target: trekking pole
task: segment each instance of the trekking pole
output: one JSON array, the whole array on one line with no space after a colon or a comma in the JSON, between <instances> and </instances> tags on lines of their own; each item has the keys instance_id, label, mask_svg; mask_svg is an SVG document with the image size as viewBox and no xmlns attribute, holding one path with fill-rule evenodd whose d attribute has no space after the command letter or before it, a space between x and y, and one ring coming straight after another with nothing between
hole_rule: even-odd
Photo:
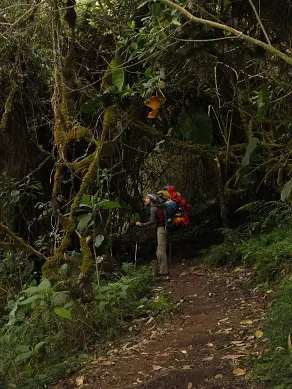
<instances>
[{"instance_id":1,"label":"trekking pole","mask_svg":"<svg viewBox=\"0 0 292 389\"><path fill-rule=\"evenodd\" d=\"M136 231L136 235L135 250L134 264L135 270L136 268L137 262L137 258L138 242L138 234L139 230L138 227Z\"/></svg>"}]
</instances>

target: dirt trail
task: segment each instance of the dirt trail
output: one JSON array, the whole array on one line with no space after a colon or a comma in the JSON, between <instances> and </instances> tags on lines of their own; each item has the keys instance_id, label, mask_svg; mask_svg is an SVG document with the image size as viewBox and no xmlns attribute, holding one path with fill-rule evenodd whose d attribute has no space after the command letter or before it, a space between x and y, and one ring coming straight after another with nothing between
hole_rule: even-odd
<instances>
[{"instance_id":1,"label":"dirt trail","mask_svg":"<svg viewBox=\"0 0 292 389\"><path fill-rule=\"evenodd\" d=\"M147 389L183 389L265 388L259 384L253 385L248 379L249 366L248 357L261 355L267 345L260 332L263 314L268 302L268 295L256 290L248 290L246 286L249 275L241 269L230 270L226 269L212 270L206 267L189 262L173 266L171 280L158 285L168 293L179 297L180 301L177 312L163 324L152 318L133 324L122 344L112 348L104 355L98 356L76 375L58 385L55 389L126 389L130 388ZM135 326L143 329L136 333Z\"/></svg>"}]
</instances>

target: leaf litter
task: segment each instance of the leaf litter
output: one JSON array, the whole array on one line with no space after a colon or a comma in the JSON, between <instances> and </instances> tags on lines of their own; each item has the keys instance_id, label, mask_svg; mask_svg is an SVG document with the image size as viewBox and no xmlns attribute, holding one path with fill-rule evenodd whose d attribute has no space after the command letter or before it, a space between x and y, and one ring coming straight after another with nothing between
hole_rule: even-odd
<instances>
[{"instance_id":1,"label":"leaf litter","mask_svg":"<svg viewBox=\"0 0 292 389\"><path fill-rule=\"evenodd\" d=\"M261 320L257 320L260 316L263 303L268 304L267 299L263 300L259 299L260 290L252 293L245 292L245 280L244 276L237 277L221 269L213 273L205 270L203 266L194 267L186 276L179 277L182 272L181 266L175 265L178 269L173 280L160 289L177 297L182 304L179 314L174 313L170 323L164 320L163 323L153 316L141 319L138 324L140 328L140 335L136 330L127 336L127 341L123 344L112 346L106 355L98 357L85 368L83 375L77 374L69 389L81 388L86 378L86 389L119 389L123 387L135 387L139 388L146 384L146 380L158 380L156 387L159 387L159 380L165 377L172 377L172 372L176 372L173 376L179 371L186 376L186 384L185 389L203 387L207 381L220 380L220 386L232 384L228 379L228 373L232 372L234 377L246 379L247 371L245 357L249 355L260 355L260 348L254 349L255 344L259 346L264 344L263 332L259 329ZM194 386L191 378L201 369L202 382ZM186 298L196 296L196 300L193 304L189 304ZM214 375L210 376L209 369L213 369ZM207 296L212 292L212 300ZM170 381L174 387L178 383ZM54 388L60 389L65 385ZM232 288L225 288L232 284ZM133 322L129 325L134 328ZM137 358L137 354L142 356Z\"/></svg>"}]
</instances>

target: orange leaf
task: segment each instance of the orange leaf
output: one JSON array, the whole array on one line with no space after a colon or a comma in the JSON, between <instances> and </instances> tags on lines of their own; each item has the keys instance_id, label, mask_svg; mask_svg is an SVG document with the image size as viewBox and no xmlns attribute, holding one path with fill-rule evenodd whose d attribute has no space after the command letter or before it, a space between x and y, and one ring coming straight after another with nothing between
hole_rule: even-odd
<instances>
[{"instance_id":1,"label":"orange leaf","mask_svg":"<svg viewBox=\"0 0 292 389\"><path fill-rule=\"evenodd\" d=\"M246 374L246 370L240 368L236 368L233 370L233 374L237 376L242 376Z\"/></svg>"},{"instance_id":2,"label":"orange leaf","mask_svg":"<svg viewBox=\"0 0 292 389\"><path fill-rule=\"evenodd\" d=\"M150 112L149 113L147 117L150 118L155 118L157 116L159 109L157 109L159 108L155 109Z\"/></svg>"},{"instance_id":3,"label":"orange leaf","mask_svg":"<svg viewBox=\"0 0 292 389\"><path fill-rule=\"evenodd\" d=\"M263 335L263 331L259 330L257 330L255 334L256 338L258 338L258 339L262 337Z\"/></svg>"},{"instance_id":4,"label":"orange leaf","mask_svg":"<svg viewBox=\"0 0 292 389\"><path fill-rule=\"evenodd\" d=\"M161 97L153 96L150 99L145 102L145 105L148 107L153 109L154 110L159 109L161 106L165 101L165 99Z\"/></svg>"}]
</instances>

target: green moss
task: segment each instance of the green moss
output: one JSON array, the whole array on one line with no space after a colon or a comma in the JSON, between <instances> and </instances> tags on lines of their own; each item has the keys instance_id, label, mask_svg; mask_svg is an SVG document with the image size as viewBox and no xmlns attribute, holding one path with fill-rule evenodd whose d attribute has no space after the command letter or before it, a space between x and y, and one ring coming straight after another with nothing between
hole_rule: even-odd
<instances>
[{"instance_id":1,"label":"green moss","mask_svg":"<svg viewBox=\"0 0 292 389\"><path fill-rule=\"evenodd\" d=\"M116 124L116 117L115 108L112 106L111 106L107 108L104 115L103 123L103 127L109 127Z\"/></svg>"},{"instance_id":2,"label":"green moss","mask_svg":"<svg viewBox=\"0 0 292 389\"><path fill-rule=\"evenodd\" d=\"M60 192L61 185L62 181L62 176L61 171L62 173L62 168L60 164L56 164L56 169L54 177L54 183L52 193L52 202L53 212L56 216L57 215L59 206L58 202L57 197Z\"/></svg>"},{"instance_id":3,"label":"green moss","mask_svg":"<svg viewBox=\"0 0 292 389\"><path fill-rule=\"evenodd\" d=\"M83 256L82 261L80 273L81 277L87 276L88 275L93 264L93 258L91 250L87 243L86 239L82 237L81 239L80 237L80 245L81 251Z\"/></svg>"},{"instance_id":4,"label":"green moss","mask_svg":"<svg viewBox=\"0 0 292 389\"><path fill-rule=\"evenodd\" d=\"M59 103L55 102L54 105L55 105L54 110L55 125L54 136L55 143L58 148L64 153L65 141L65 134L66 132L64 128L63 117L61 112L58 106L55 106Z\"/></svg>"},{"instance_id":5,"label":"green moss","mask_svg":"<svg viewBox=\"0 0 292 389\"><path fill-rule=\"evenodd\" d=\"M66 143L72 142L75 141L79 141L82 139L84 139L89 142L93 139L93 135L91 130L89 128L81 126L75 126L67 133L66 138Z\"/></svg>"},{"instance_id":6,"label":"green moss","mask_svg":"<svg viewBox=\"0 0 292 389\"><path fill-rule=\"evenodd\" d=\"M0 126L0 130L5 130L7 127L8 118L11 111L14 98L15 95L17 90L18 89L16 83L11 90L6 100L4 108L4 112L1 119Z\"/></svg>"},{"instance_id":7,"label":"green moss","mask_svg":"<svg viewBox=\"0 0 292 389\"><path fill-rule=\"evenodd\" d=\"M59 261L67 250L71 242L71 237L74 231L76 225L75 216L77 210L81 201L82 197L86 192L93 180L95 176L95 174L100 158L104 142L104 136L105 130L103 130L102 136L97 148L94 154L93 153L93 158L88 170L84 177L79 191L75 197L73 202L71 206L69 218L69 227L65 230L65 234L60 246L55 252L54 257ZM85 259L84 269L81 269L81 274L84 270L86 274L88 264ZM86 251L87 255L89 253Z\"/></svg>"},{"instance_id":8,"label":"green moss","mask_svg":"<svg viewBox=\"0 0 292 389\"><path fill-rule=\"evenodd\" d=\"M77 162L73 163L72 162L69 166L76 170L76 171L83 172L88 169L88 168L92 162L94 158L94 154L90 154L90 155Z\"/></svg>"}]
</instances>

